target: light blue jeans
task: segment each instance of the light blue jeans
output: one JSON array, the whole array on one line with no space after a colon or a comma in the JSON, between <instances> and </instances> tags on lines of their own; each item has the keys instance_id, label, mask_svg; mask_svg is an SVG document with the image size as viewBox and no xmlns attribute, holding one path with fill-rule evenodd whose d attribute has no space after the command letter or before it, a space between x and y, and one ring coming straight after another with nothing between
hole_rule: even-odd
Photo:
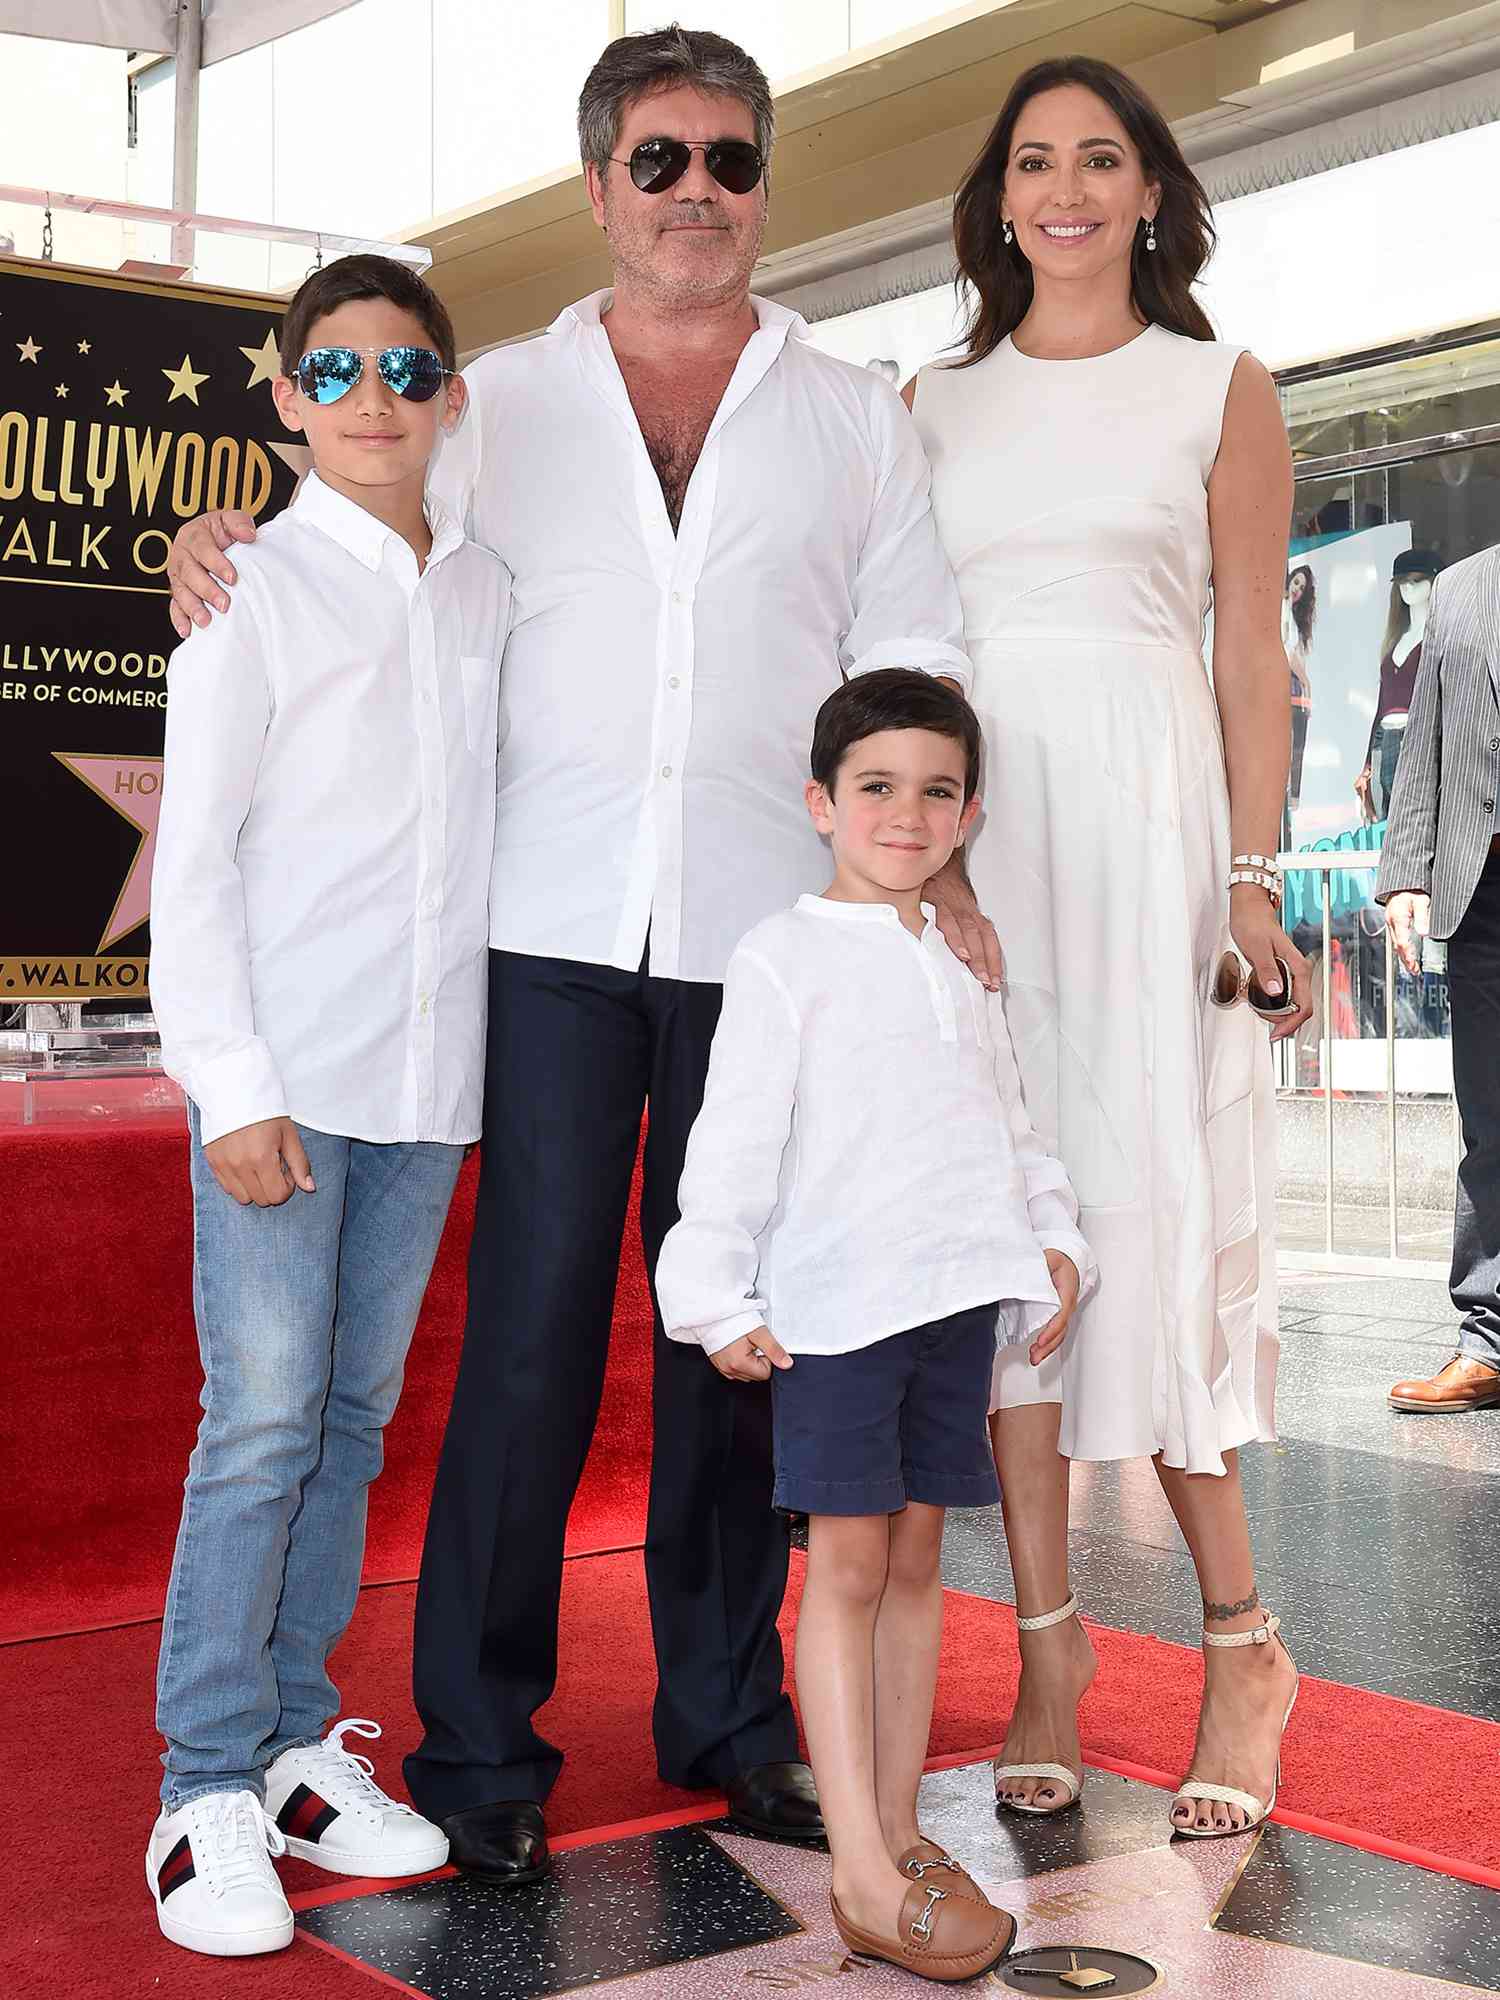
<instances>
[{"instance_id":1,"label":"light blue jeans","mask_svg":"<svg viewBox=\"0 0 1500 2000\"><path fill-rule=\"evenodd\" d=\"M441 1143L370 1144L299 1127L317 1187L274 1208L242 1207L219 1188L202 1152L196 1109L191 1117L195 1314L204 1375L203 1414L190 1464L163 1625L157 1683L157 1724L167 1744L161 1797L169 1811L198 1795L245 1788L264 1796L264 1769L282 1750L317 1740L337 1713L338 1697L325 1665L355 1608L363 1560L367 1490L382 1466L382 1433L398 1402L406 1355L465 1148Z\"/></svg>"}]
</instances>

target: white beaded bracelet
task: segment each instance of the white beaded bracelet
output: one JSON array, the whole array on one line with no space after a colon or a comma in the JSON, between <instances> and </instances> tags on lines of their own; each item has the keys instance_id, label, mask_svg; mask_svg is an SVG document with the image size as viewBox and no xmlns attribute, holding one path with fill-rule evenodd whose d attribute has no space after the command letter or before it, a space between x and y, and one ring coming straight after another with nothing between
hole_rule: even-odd
<instances>
[{"instance_id":1,"label":"white beaded bracelet","mask_svg":"<svg viewBox=\"0 0 1500 2000\"><path fill-rule=\"evenodd\" d=\"M1248 884L1260 887L1265 891L1273 904L1278 907L1282 900L1283 880L1279 872L1255 868L1231 869L1228 879L1230 889L1239 884Z\"/></svg>"}]
</instances>

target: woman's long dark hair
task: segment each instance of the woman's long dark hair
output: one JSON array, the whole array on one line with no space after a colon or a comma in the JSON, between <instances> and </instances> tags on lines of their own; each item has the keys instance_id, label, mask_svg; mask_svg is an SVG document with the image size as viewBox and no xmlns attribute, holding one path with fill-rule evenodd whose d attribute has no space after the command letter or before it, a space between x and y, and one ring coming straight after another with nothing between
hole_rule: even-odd
<instances>
[{"instance_id":1,"label":"woman's long dark hair","mask_svg":"<svg viewBox=\"0 0 1500 2000\"><path fill-rule=\"evenodd\" d=\"M971 308L962 367L985 359L1024 318L1034 296L1031 266L1016 243L1004 243L1000 210L1004 179L1019 116L1032 97L1061 86L1081 86L1100 98L1116 115L1138 153L1147 181L1159 183L1162 199L1155 221L1156 251L1144 249L1144 232L1138 232L1132 256L1132 302L1144 320L1198 340L1214 340L1216 333L1190 289L1214 247L1215 237L1207 195L1183 156L1163 115L1125 73L1106 63L1081 55L1040 62L1024 73L1012 87L986 143L955 196L954 233L960 295Z\"/></svg>"},{"instance_id":2,"label":"woman's long dark hair","mask_svg":"<svg viewBox=\"0 0 1500 2000\"><path fill-rule=\"evenodd\" d=\"M1307 565L1298 565L1291 570L1287 579L1287 592L1289 596L1291 583L1300 575L1305 579L1301 596L1291 602L1291 614L1304 654L1311 649L1316 613L1316 585L1313 573Z\"/></svg>"}]
</instances>

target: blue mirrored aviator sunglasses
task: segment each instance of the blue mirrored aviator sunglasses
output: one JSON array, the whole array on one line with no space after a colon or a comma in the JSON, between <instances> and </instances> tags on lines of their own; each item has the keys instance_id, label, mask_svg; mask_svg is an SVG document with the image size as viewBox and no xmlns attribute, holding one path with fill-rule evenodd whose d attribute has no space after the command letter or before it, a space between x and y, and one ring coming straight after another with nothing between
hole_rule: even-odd
<instances>
[{"instance_id":1,"label":"blue mirrored aviator sunglasses","mask_svg":"<svg viewBox=\"0 0 1500 2000\"><path fill-rule=\"evenodd\" d=\"M366 356L374 356L380 379L396 394L414 403L431 400L454 371L444 368L437 353L430 349L412 346L359 350L343 346L325 346L305 352L295 367L295 378L303 395L324 407L338 401L363 378Z\"/></svg>"}]
</instances>

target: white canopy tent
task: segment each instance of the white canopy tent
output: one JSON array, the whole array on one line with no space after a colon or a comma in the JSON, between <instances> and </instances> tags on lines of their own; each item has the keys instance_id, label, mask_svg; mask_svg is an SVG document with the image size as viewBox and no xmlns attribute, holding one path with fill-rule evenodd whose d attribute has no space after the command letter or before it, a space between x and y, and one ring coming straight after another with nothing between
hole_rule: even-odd
<instances>
[{"instance_id":1,"label":"white canopy tent","mask_svg":"<svg viewBox=\"0 0 1500 2000\"><path fill-rule=\"evenodd\" d=\"M175 107L173 160L173 208L191 212L197 206L197 134L200 69L249 50L344 10L354 0L69 0L60 8L54 0L0 0L0 32L147 53L171 54L175 61Z\"/></svg>"},{"instance_id":2,"label":"white canopy tent","mask_svg":"<svg viewBox=\"0 0 1500 2000\"><path fill-rule=\"evenodd\" d=\"M55 0L0 0L0 32L150 53L176 53L185 17L197 16L201 23L201 66L207 66L276 39L343 10L354 0L203 0L195 7L192 0L69 0L60 8Z\"/></svg>"}]
</instances>

